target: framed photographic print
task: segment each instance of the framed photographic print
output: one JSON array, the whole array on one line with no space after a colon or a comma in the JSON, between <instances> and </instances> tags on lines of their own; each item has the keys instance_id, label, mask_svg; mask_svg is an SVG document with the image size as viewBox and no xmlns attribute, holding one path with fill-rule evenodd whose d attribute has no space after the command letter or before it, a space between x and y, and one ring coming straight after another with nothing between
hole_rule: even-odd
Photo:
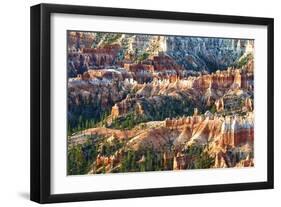
<instances>
[{"instance_id":1,"label":"framed photographic print","mask_svg":"<svg viewBox=\"0 0 281 207\"><path fill-rule=\"evenodd\" d=\"M265 189L273 188L273 25L273 19L265 18L143 10L46 4L41 4L31 7L31 200L44 203L125 198L244 190Z\"/></svg>"}]
</instances>

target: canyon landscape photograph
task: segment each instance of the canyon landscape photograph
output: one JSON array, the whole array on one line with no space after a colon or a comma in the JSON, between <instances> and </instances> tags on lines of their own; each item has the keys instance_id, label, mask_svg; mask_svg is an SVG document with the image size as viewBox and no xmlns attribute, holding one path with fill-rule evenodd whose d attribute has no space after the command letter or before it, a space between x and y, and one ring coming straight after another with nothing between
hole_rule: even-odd
<instances>
[{"instance_id":1,"label":"canyon landscape photograph","mask_svg":"<svg viewBox=\"0 0 281 207\"><path fill-rule=\"evenodd\" d=\"M236 168L254 167L254 79L255 43L254 39L242 39L223 37L204 37L188 36L122 33L86 31L69 31L66 36L67 40L67 169L67 175L92 175L96 174L184 170Z\"/></svg>"}]
</instances>

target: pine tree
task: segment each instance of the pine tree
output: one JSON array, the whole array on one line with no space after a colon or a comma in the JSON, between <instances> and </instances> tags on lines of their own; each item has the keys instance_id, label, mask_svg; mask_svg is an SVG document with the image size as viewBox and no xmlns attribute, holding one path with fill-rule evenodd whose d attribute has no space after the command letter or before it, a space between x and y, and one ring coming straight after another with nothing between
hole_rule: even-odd
<instances>
[{"instance_id":1,"label":"pine tree","mask_svg":"<svg viewBox=\"0 0 281 207\"><path fill-rule=\"evenodd\" d=\"M146 168L145 166L146 171L150 171L154 169L151 168L153 167L152 162L153 162L151 153L149 149L148 149L146 153L146 158L145 162L146 164Z\"/></svg>"}]
</instances>

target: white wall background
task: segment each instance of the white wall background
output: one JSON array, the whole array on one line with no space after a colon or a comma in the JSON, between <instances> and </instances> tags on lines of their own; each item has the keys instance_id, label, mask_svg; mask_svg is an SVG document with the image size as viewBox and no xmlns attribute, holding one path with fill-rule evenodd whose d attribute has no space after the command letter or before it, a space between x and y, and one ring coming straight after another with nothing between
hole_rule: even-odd
<instances>
[{"instance_id":1,"label":"white wall background","mask_svg":"<svg viewBox=\"0 0 281 207\"><path fill-rule=\"evenodd\" d=\"M281 18L280 7L277 0L273 1L256 1L234 0L230 1L220 0L196 0L192 1L182 0L174 0L170 1L158 0L141 0L137 1L127 0L98 0L94 1L86 0L75 1L75 0L66 1L60 0L56 1L52 0L46 1L42 0L18 1L8 0L1 2L0 23L1 21L0 34L0 71L1 76L0 85L0 94L1 98L0 103L0 178L0 206L36 206L36 203L29 201L29 144L29 119L29 79L29 8L30 6L41 2L48 3L76 4L98 6L103 6L146 9L180 11L186 12L211 13L251 16L258 16L271 17L275 18L275 136L275 190L266 190L220 193L174 196L146 198L128 199L108 201L100 201L76 203L68 203L56 204L52 206L123 206L172 206L176 205L181 206L230 206L260 206L272 204L276 204L281 202L281 165L280 161L281 155L279 148L281 142L279 138L281 134L281 127L279 126L281 114L280 108L278 107L281 103L279 92L281 89L281 83L278 79L281 75L281 64L278 57L281 57L281 44L280 40L281 34Z\"/></svg>"}]
</instances>

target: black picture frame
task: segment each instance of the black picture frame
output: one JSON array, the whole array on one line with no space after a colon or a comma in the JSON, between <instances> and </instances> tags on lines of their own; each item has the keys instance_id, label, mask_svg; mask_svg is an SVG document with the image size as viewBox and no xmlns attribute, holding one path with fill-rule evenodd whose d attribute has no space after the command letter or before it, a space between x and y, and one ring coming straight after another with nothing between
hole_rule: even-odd
<instances>
[{"instance_id":1,"label":"black picture frame","mask_svg":"<svg viewBox=\"0 0 281 207\"><path fill-rule=\"evenodd\" d=\"M40 4L31 7L31 42L31 52L30 56L31 68L31 141L30 159L31 163L30 186L30 199L35 202L42 203L64 202L127 198L153 196L159 196L187 194L249 190L262 189L272 189L274 186L274 150L273 144L274 128L274 83L273 72L274 60L274 20L269 18L221 15L160 11L127 9L64 5L46 4ZM51 82L50 61L51 55L50 34L51 28L50 17L52 13L59 13L124 17L144 18L188 21L212 23L228 23L237 24L260 25L267 26L267 71L268 75L267 84L267 111L268 115L267 120L267 181L263 182L255 182L232 184L207 185L199 186L177 187L129 190L98 192L91 192L67 194L51 194L50 177L51 163L50 158L51 140L50 142L51 118L50 102L51 98Z\"/></svg>"}]
</instances>

